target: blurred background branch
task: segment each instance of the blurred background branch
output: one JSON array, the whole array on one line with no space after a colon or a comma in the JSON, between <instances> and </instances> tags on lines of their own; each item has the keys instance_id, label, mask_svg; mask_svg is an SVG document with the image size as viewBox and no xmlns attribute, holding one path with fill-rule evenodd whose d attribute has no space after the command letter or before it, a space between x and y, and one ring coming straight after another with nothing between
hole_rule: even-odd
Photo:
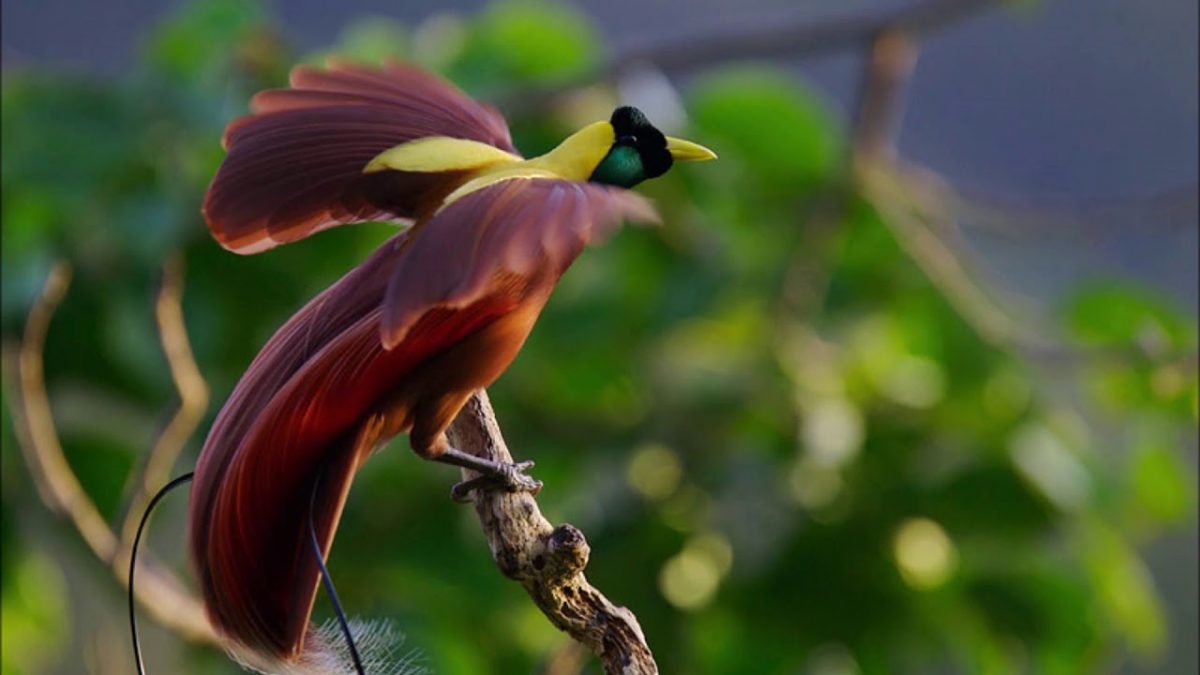
<instances>
[{"instance_id":1,"label":"blurred background branch","mask_svg":"<svg viewBox=\"0 0 1200 675\"><path fill-rule=\"evenodd\" d=\"M523 111L550 103L558 96L597 82L614 82L638 69L650 67L669 75L676 76L727 62L782 57L813 57L835 52L868 50L881 33L893 31L921 33L946 27L1003 4L1007 0L920 0L901 8L885 11L850 13L823 20L805 18L788 22L773 21L746 28L704 33L656 41L621 52L597 69L569 83L537 91L524 91L501 99L500 104L507 110Z\"/></svg>"},{"instance_id":2,"label":"blurred background branch","mask_svg":"<svg viewBox=\"0 0 1200 675\"><path fill-rule=\"evenodd\" d=\"M792 22L775 22L740 31L699 35L631 50L617 57L601 71L601 78L616 77L631 68L647 63L674 74L736 60L759 59L782 56L809 57L845 50L871 50L878 42L880 34L895 32L918 34L946 28L1012 0L918 0L892 11L851 13L824 20L809 19Z\"/></svg>"},{"instance_id":3,"label":"blurred background branch","mask_svg":"<svg viewBox=\"0 0 1200 675\"><path fill-rule=\"evenodd\" d=\"M170 473L185 445L202 421L208 402L207 386L196 365L187 335L182 309L183 260L177 256L168 260L163 268L162 281L155 305L155 316L162 349L167 360L172 380L180 399L179 407L157 439L146 458L140 475L133 483L134 492L125 511L124 523L121 529L121 540L124 547L132 544L142 514L152 495L170 480Z\"/></svg>"},{"instance_id":4,"label":"blurred background branch","mask_svg":"<svg viewBox=\"0 0 1200 675\"><path fill-rule=\"evenodd\" d=\"M895 136L900 127L908 84L916 64L919 48L908 30L899 25L878 31L867 50L856 122L851 140L852 172L860 190L884 214L884 219L905 250L962 316L967 319L983 338L996 346L1005 347L1036 338L1019 334L1019 327L976 281L978 276L965 269L966 258L962 251L951 250L949 242L954 226L946 212L951 190L945 181L926 168L909 165L902 168L896 152ZM932 227L941 226L936 233Z\"/></svg>"},{"instance_id":5,"label":"blurred background branch","mask_svg":"<svg viewBox=\"0 0 1200 675\"><path fill-rule=\"evenodd\" d=\"M130 539L118 538L81 485L65 455L55 427L45 387L43 371L43 349L51 320L70 283L71 269L65 262L53 267L39 298L30 311L23 340L16 351L14 368L20 386L13 386L5 377L6 393L13 405L14 429L28 468L47 507L69 519L95 556L112 569L114 577L123 585L128 575ZM216 639L198 599L189 593L170 571L144 557L139 564L136 599L159 622L185 639L216 644ZM180 368L190 374L196 372L180 326L172 322L182 319L179 310L179 278L177 274L165 281L159 308L166 330L162 336L169 358L189 361ZM179 443L161 438L155 449ZM190 393L181 389L180 394L186 407ZM163 437L172 434L169 427ZM182 345L172 342L183 339ZM178 453L176 448L165 451Z\"/></svg>"},{"instance_id":6,"label":"blurred background branch","mask_svg":"<svg viewBox=\"0 0 1200 675\"><path fill-rule=\"evenodd\" d=\"M943 177L927 167L897 157L895 137L901 125L906 91L916 63L919 48L902 22L877 33L867 51L857 119L851 139L853 174L860 190L880 209L901 245L962 316L970 322L982 338L998 347L1013 351L1016 355L1043 363L1079 366L1090 360L1135 360L1144 357L1138 349L1080 349L1046 338L1014 319L979 281L978 262L963 246L954 244L962 239L953 215L956 206L982 201L977 197L968 201ZM1195 209L1196 189L1170 191L1158 198L1136 202L1143 214L1156 208ZM1175 356L1181 365L1195 369L1198 354L1194 351ZM1075 204L1073 209L1112 208L1113 204L1100 203L1088 205ZM1028 207L1024 217L1037 212L1037 207Z\"/></svg>"}]
</instances>

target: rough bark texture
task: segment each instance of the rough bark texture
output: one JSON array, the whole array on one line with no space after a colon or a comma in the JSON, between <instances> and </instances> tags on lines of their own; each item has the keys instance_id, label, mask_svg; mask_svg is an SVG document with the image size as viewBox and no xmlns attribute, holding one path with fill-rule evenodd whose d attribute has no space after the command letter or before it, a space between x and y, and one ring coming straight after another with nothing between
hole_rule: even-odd
<instances>
[{"instance_id":1,"label":"rough bark texture","mask_svg":"<svg viewBox=\"0 0 1200 675\"><path fill-rule=\"evenodd\" d=\"M600 658L608 674L647 675L658 673L658 669L635 615L626 608L616 606L588 582L583 574L591 550L582 532L570 524L554 526L542 515L532 493L496 490L477 490L472 493L472 500L495 561L501 572L522 584L533 600L553 624L590 649ZM503 439L486 392L480 391L469 401L448 431L449 443L462 451L503 463L512 463L513 459ZM478 474L464 469L464 480L475 478Z\"/></svg>"}]
</instances>

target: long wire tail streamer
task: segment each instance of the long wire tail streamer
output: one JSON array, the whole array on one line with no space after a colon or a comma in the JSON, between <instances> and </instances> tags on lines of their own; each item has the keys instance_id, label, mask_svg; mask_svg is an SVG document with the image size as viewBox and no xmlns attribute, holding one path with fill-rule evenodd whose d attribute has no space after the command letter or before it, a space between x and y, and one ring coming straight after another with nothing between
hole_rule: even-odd
<instances>
[{"instance_id":1,"label":"long wire tail streamer","mask_svg":"<svg viewBox=\"0 0 1200 675\"><path fill-rule=\"evenodd\" d=\"M128 608L134 659L138 675L146 675L140 644L135 605L135 576L137 564L137 554L144 531L150 516L160 501L174 489L191 481L195 475L192 471L172 480L157 492L148 503L141 519L132 545L128 578ZM316 532L313 517L316 497L319 486L319 479L315 485L310 499L309 530L311 544L321 575L323 584L346 642L357 675L366 675L363 664L349 625L324 559Z\"/></svg>"},{"instance_id":2,"label":"long wire tail streamer","mask_svg":"<svg viewBox=\"0 0 1200 675\"><path fill-rule=\"evenodd\" d=\"M144 665L140 645L135 607L135 577L138 548L146 525L151 514L161 499L176 488L191 481L194 476L194 472L189 472L170 481L153 496L147 505L138 526L131 550L128 579L128 608L133 650L138 675L145 675Z\"/></svg>"},{"instance_id":3,"label":"long wire tail streamer","mask_svg":"<svg viewBox=\"0 0 1200 675\"><path fill-rule=\"evenodd\" d=\"M357 675L365 675L365 670L357 646L324 559L318 539L313 518L317 493L320 485L320 477L314 484L310 500L309 523L309 531L312 548L320 571L323 584L344 637Z\"/></svg>"}]
</instances>

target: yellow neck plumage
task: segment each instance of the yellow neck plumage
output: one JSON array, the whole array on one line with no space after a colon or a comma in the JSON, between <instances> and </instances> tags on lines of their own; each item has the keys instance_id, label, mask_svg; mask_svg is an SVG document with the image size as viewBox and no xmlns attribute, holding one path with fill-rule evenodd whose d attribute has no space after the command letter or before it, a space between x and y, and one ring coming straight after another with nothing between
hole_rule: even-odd
<instances>
[{"instance_id":1,"label":"yellow neck plumage","mask_svg":"<svg viewBox=\"0 0 1200 675\"><path fill-rule=\"evenodd\" d=\"M504 180L516 178L545 178L584 181L589 179L612 148L616 139L613 126L607 121L599 121L585 127L569 137L548 153L531 159L525 159L490 145L470 140L441 136L423 138L398 145L376 156L364 169L364 174L389 170L425 173L460 171L467 172L463 182L442 201L442 208L467 194ZM688 141L667 137L667 149L676 161L702 161L716 158L715 152Z\"/></svg>"},{"instance_id":2,"label":"yellow neck plumage","mask_svg":"<svg viewBox=\"0 0 1200 675\"><path fill-rule=\"evenodd\" d=\"M569 137L548 153L526 160L490 145L474 141L440 136L419 139L396 146L380 154L365 167L364 174L388 170L428 173L432 172L469 171L467 179L443 200L442 207L468 194L503 180L515 178L555 178L580 181L587 180L612 146L616 136L610 123L603 121L589 125Z\"/></svg>"}]
</instances>

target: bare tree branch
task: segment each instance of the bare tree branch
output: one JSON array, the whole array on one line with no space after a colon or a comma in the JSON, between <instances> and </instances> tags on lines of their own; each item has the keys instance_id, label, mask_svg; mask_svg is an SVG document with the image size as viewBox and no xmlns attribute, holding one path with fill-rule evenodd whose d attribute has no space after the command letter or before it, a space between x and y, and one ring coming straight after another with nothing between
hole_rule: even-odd
<instances>
[{"instance_id":1,"label":"bare tree branch","mask_svg":"<svg viewBox=\"0 0 1200 675\"><path fill-rule=\"evenodd\" d=\"M125 585L130 549L121 543L80 483L65 455L55 427L45 386L43 366L43 349L50 322L69 285L71 270L67 264L59 263L53 267L40 295L31 309L22 342L14 358L8 358L12 350L6 349L6 363L13 363L19 385L14 387L7 376L4 383L12 408L15 435L43 502L53 511L65 515L94 554L111 568L118 581ZM161 624L186 639L216 644L217 640L199 601L166 569L143 558L139 563L137 595L138 602Z\"/></svg>"},{"instance_id":2,"label":"bare tree branch","mask_svg":"<svg viewBox=\"0 0 1200 675\"><path fill-rule=\"evenodd\" d=\"M1136 349L1083 349L1041 336L1009 313L986 285L978 282L973 268L982 267L962 242L955 214L971 202L932 169L896 157L895 138L903 112L904 94L916 60L917 46L906 31L888 30L877 34L865 66L858 117L852 139L852 175L861 192L874 204L903 249L964 320L988 343L1045 365L1071 366L1102 361L1127 362L1148 356ZM1190 368L1197 358L1195 353L1157 356Z\"/></svg>"},{"instance_id":3,"label":"bare tree branch","mask_svg":"<svg viewBox=\"0 0 1200 675\"><path fill-rule=\"evenodd\" d=\"M838 51L868 48L879 33L886 30L898 30L918 34L959 22L1001 4L1004 0L927 0L894 10L883 12L876 11L837 17L816 21L806 18L790 22L770 23L739 31L727 31L653 44L625 52L608 63L600 73L599 78L609 79L641 64L651 63L664 72L676 74L732 60L764 58L783 56L795 57L814 56Z\"/></svg>"},{"instance_id":4,"label":"bare tree branch","mask_svg":"<svg viewBox=\"0 0 1200 675\"><path fill-rule=\"evenodd\" d=\"M955 185L957 198L956 211L965 215L970 221L963 226L1012 238L1035 238L1039 241L1074 241L1084 237L1128 227L1130 223L1136 223L1140 229L1159 235L1200 226L1200 187L1194 183L1175 186L1147 194L1084 198L1041 196L1034 199L960 184Z\"/></svg>"},{"instance_id":5,"label":"bare tree branch","mask_svg":"<svg viewBox=\"0 0 1200 675\"><path fill-rule=\"evenodd\" d=\"M982 338L995 345L1033 344L1044 348L1041 339L1027 333L974 279L964 263L964 252L953 250L947 242L956 234L955 223L944 210L952 200L952 189L932 172L916 166L902 166L896 156L895 138L903 113L904 96L916 62L918 47L907 32L896 29L879 32L870 46L864 70L857 121L852 140L852 166L854 179L862 191L880 211L899 243L960 315L971 324Z\"/></svg>"},{"instance_id":6,"label":"bare tree branch","mask_svg":"<svg viewBox=\"0 0 1200 675\"><path fill-rule=\"evenodd\" d=\"M500 100L501 107L510 111L534 110L581 86L593 84L599 81L612 81L635 69L650 66L669 75L678 75L728 61L786 57L799 58L867 48L881 31L898 29L914 34L923 33L961 21L999 5L1006 0L925 0L897 10L852 14L816 21L807 17L788 22L775 22L737 30L723 30L665 41L658 41L622 52L594 71L574 80L541 90L519 92Z\"/></svg>"},{"instance_id":7,"label":"bare tree branch","mask_svg":"<svg viewBox=\"0 0 1200 675\"><path fill-rule=\"evenodd\" d=\"M884 29L877 33L869 48L859 93L858 114L852 134L852 150L855 159L878 157L892 159L896 156L895 141L902 120L905 94L917 60L919 49L911 34L902 27Z\"/></svg>"},{"instance_id":8,"label":"bare tree branch","mask_svg":"<svg viewBox=\"0 0 1200 675\"><path fill-rule=\"evenodd\" d=\"M625 608L616 606L588 582L583 574L591 550L582 532L567 523L554 527L541 513L534 496L529 493L477 490L472 493L476 512L488 541L493 558L502 573L522 584L534 602L554 625L593 651L601 660L608 675L651 675L659 671L634 613ZM486 393L481 390L468 403L448 431L450 444L466 452L498 462L512 463L513 459L504 441ZM475 478L478 474L463 470L464 481Z\"/></svg>"},{"instance_id":9,"label":"bare tree branch","mask_svg":"<svg viewBox=\"0 0 1200 675\"><path fill-rule=\"evenodd\" d=\"M41 497L51 509L70 518L88 546L107 562L115 555L116 541L100 513L87 496L66 459L54 427L44 383L42 352L50 321L69 284L71 270L66 264L60 264L52 268L41 294L31 309L18 356L16 372L20 383L19 389L10 393L17 407L14 411L14 428Z\"/></svg>"},{"instance_id":10,"label":"bare tree branch","mask_svg":"<svg viewBox=\"0 0 1200 675\"><path fill-rule=\"evenodd\" d=\"M895 164L872 161L860 164L858 174L862 190L880 212L884 221L893 232L901 246L960 315L971 324L982 338L995 346L1008 347L1018 344L1035 344L1044 348L1041 339L1027 331L999 305L984 287L975 281L975 277L965 264L966 254L951 247L942 233L935 231L935 224L942 229L953 228L953 222L944 211L946 197L942 191L947 187L931 179L917 180L915 172L900 173Z\"/></svg>"},{"instance_id":11,"label":"bare tree branch","mask_svg":"<svg viewBox=\"0 0 1200 675\"><path fill-rule=\"evenodd\" d=\"M162 281L155 308L160 341L167 361L173 382L180 397L180 406L156 441L145 462L141 474L134 484L134 493L126 510L124 523L120 533L123 545L131 545L142 513L153 494L169 480L170 472L183 448L202 420L208 403L208 388L195 362L187 335L181 303L182 299L183 263L181 257L175 256L164 265Z\"/></svg>"}]
</instances>

